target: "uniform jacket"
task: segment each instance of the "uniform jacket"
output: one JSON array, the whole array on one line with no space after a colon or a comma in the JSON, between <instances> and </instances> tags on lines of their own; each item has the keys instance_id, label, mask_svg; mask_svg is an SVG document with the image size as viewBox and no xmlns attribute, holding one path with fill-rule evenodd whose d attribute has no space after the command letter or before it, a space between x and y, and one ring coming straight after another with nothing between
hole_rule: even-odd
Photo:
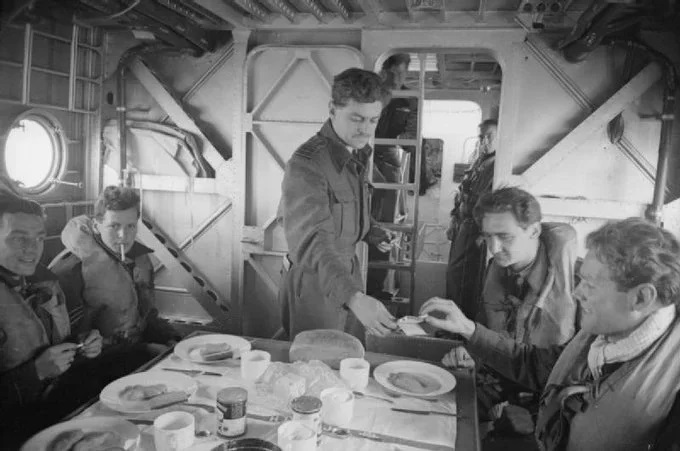
<instances>
[{"instance_id":1,"label":"uniform jacket","mask_svg":"<svg viewBox=\"0 0 680 451\"><path fill-rule=\"evenodd\" d=\"M493 332L479 325L468 343L468 348L501 373L530 388L543 391L538 416L536 435L543 449L575 451L634 451L651 449L662 429L668 426L666 421L680 388L680 322L677 318L668 331L641 355L621 364L607 365L600 380L594 381L587 366L587 353L595 336L580 331L566 346L553 346L545 348L522 344ZM677 424L672 424L672 428L677 430Z\"/></svg>"},{"instance_id":2,"label":"uniform jacket","mask_svg":"<svg viewBox=\"0 0 680 451\"><path fill-rule=\"evenodd\" d=\"M51 264L51 269L58 277L65 292L74 327L79 331L98 329L104 338L104 343L151 341L163 343L171 339L176 335L170 326L158 317L158 313L154 306L153 266L148 254L153 251L140 243L135 242L126 256L126 262L121 262L120 257L107 248L93 231L90 217L80 216L69 221L62 233L62 241L67 248ZM147 329L150 327L159 332L149 339Z\"/></svg>"},{"instance_id":3,"label":"uniform jacket","mask_svg":"<svg viewBox=\"0 0 680 451\"><path fill-rule=\"evenodd\" d=\"M482 323L494 331L507 333L510 337L521 342L542 346L562 344L570 340L576 331L577 313L577 305L572 296L574 288L574 267L576 255L576 232L571 226L561 223L542 223L537 256L523 284L521 298L514 297L510 291L509 269L500 267L494 261L490 264L485 280L482 295L483 311L479 318Z\"/></svg>"},{"instance_id":4,"label":"uniform jacket","mask_svg":"<svg viewBox=\"0 0 680 451\"><path fill-rule=\"evenodd\" d=\"M0 355L0 410L29 403L39 398L47 383L39 380L35 366L35 358L46 348L63 342L70 333L69 321L63 292L59 287L56 276L43 267L39 265L34 275L25 278L17 276L0 267Z\"/></svg>"},{"instance_id":5,"label":"uniform jacket","mask_svg":"<svg viewBox=\"0 0 680 451\"><path fill-rule=\"evenodd\" d=\"M345 304L353 294L364 289L358 261L355 255L355 244L366 236L371 226L368 183L366 179L366 166L371 153L369 145L360 150L355 158L335 133L329 120L318 133L297 149L286 165L279 210L289 249L290 270L284 274L279 294L283 312L283 326L291 338L300 331L319 328L346 330L348 313Z\"/></svg>"}]
</instances>

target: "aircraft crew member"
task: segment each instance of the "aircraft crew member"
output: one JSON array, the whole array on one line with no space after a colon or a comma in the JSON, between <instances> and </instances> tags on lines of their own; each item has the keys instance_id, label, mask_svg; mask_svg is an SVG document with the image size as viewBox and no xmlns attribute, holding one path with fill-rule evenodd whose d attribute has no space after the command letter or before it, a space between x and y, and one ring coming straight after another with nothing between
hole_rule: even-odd
<instances>
[{"instance_id":1,"label":"aircraft crew member","mask_svg":"<svg viewBox=\"0 0 680 451\"><path fill-rule=\"evenodd\" d=\"M38 203L3 192L0 198L0 449L13 449L31 433L54 422L99 392L106 380L101 380L95 369L96 361L89 361L101 354L102 338L96 329L72 337L64 296L55 275L39 264L46 234L44 212Z\"/></svg>"},{"instance_id":2,"label":"aircraft crew member","mask_svg":"<svg viewBox=\"0 0 680 451\"><path fill-rule=\"evenodd\" d=\"M467 316L476 317L479 306L482 282L485 266L486 248L479 238L480 229L474 218L473 209L479 198L492 190L496 147L497 122L491 118L479 124L479 142L477 152L472 156L471 166L466 172L456 195L447 232L447 236L451 243L446 280L446 297L455 301Z\"/></svg>"},{"instance_id":3,"label":"aircraft crew member","mask_svg":"<svg viewBox=\"0 0 680 451\"><path fill-rule=\"evenodd\" d=\"M680 299L680 244L671 233L640 218L631 218L606 225L587 236L587 253L580 271L581 280L574 294L580 305L581 329L567 345L541 347L515 340L468 319L452 301L434 298L423 305L421 313L441 312L445 319L427 318L429 324L463 336L467 341L466 347L486 363L524 386L542 391L535 436L545 450L612 451L648 450L656 443L656 449L669 449L659 439L672 441L677 434L677 418L670 422L669 412L678 412L677 399L680 376L680 329L676 312Z\"/></svg>"},{"instance_id":4,"label":"aircraft crew member","mask_svg":"<svg viewBox=\"0 0 680 451\"><path fill-rule=\"evenodd\" d=\"M67 249L51 263L51 269L59 278L65 292L70 311L77 311L82 306L82 319L77 327L81 329L95 327L102 333L105 345L148 343L168 344L180 338L176 331L164 320L160 318L154 304L153 268L149 255L153 251L136 241L137 225L140 215L140 198L133 188L109 186L100 195L95 204L94 218L83 216L75 217L67 224L62 233L62 241ZM161 347L153 347L152 354L159 351Z\"/></svg>"},{"instance_id":5,"label":"aircraft crew member","mask_svg":"<svg viewBox=\"0 0 680 451\"><path fill-rule=\"evenodd\" d=\"M355 244L363 239L380 246L385 252L389 250L390 233L372 225L369 209L369 191L366 177L367 165L372 153L368 141L372 137L389 92L377 74L352 67L336 76L332 88L332 98L329 104L329 119L318 133L298 148L286 165L279 210L289 248L288 261L291 267L284 272L279 294L283 310L282 315L283 326L291 340L301 331L323 328L343 330L363 339L364 331L382 336L395 326L393 317L379 301L362 293L363 286L359 263L355 253Z\"/></svg>"}]
</instances>

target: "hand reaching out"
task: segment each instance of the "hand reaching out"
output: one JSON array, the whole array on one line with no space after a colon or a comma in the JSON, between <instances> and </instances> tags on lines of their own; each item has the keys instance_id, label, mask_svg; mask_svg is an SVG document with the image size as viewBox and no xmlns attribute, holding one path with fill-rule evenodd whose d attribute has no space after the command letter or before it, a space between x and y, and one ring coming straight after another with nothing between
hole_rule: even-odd
<instances>
[{"instance_id":1,"label":"hand reaching out","mask_svg":"<svg viewBox=\"0 0 680 451\"><path fill-rule=\"evenodd\" d=\"M439 319L432 316L428 316L425 321L434 327L445 330L449 332L462 335L466 339L471 337L475 329L475 323L467 318L453 301L435 297L424 303L420 310L420 314L429 314L433 312L438 312L446 314L444 319Z\"/></svg>"}]
</instances>

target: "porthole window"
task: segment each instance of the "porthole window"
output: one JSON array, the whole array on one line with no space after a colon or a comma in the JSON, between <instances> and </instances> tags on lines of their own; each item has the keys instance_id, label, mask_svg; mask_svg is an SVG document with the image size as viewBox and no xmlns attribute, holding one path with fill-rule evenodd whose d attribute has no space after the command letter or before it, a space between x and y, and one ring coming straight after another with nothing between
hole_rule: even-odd
<instances>
[{"instance_id":1,"label":"porthole window","mask_svg":"<svg viewBox=\"0 0 680 451\"><path fill-rule=\"evenodd\" d=\"M21 115L12 125L6 136L2 158L3 172L11 179L18 182L19 189L29 194L40 194L52 186L52 180L57 177L62 166L63 154L63 145L62 140L57 131L59 129L55 119L35 113Z\"/></svg>"}]
</instances>

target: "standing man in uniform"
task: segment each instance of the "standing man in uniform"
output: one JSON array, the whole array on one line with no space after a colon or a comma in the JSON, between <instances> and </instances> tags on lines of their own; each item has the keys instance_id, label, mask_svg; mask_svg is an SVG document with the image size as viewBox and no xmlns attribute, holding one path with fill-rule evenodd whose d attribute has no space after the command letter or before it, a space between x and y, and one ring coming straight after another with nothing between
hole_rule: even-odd
<instances>
[{"instance_id":1,"label":"standing man in uniform","mask_svg":"<svg viewBox=\"0 0 680 451\"><path fill-rule=\"evenodd\" d=\"M383 336L396 326L393 317L380 301L363 293L363 283L358 259L355 254L356 244L363 239L388 251L391 233L371 224L367 168L372 150L368 143L373 135L389 93L378 74L353 67L334 77L329 108L329 119L318 133L297 149L286 165L283 183L281 204L279 208L289 249L287 260L288 268L284 271L279 296L281 302L283 327L291 340L300 332L312 329L333 329L346 331L363 340L364 332Z\"/></svg>"},{"instance_id":2,"label":"standing man in uniform","mask_svg":"<svg viewBox=\"0 0 680 451\"><path fill-rule=\"evenodd\" d=\"M485 264L486 250L483 243L479 238L480 229L473 216L473 210L477 201L482 195L491 191L493 180L496 146L497 121L488 118L479 125L479 146L470 168L465 174L456 197L447 234L448 239L452 241L446 275L446 296L458 304L466 315L473 318L477 315Z\"/></svg>"}]
</instances>

